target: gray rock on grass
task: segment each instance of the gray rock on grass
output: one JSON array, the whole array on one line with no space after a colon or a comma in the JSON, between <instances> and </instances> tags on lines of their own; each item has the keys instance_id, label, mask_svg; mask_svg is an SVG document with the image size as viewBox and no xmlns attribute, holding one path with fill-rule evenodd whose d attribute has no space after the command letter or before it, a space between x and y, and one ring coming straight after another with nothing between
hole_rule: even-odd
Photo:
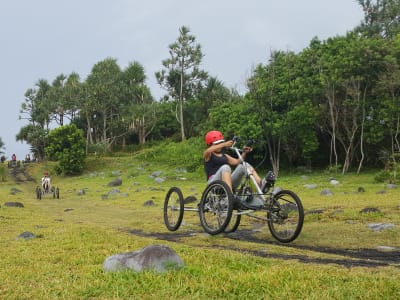
<instances>
[{"instance_id":1,"label":"gray rock on grass","mask_svg":"<svg viewBox=\"0 0 400 300\"><path fill-rule=\"evenodd\" d=\"M24 205L20 202L8 202L4 203L4 206L9 207L13 207L24 208Z\"/></svg>"},{"instance_id":2,"label":"gray rock on grass","mask_svg":"<svg viewBox=\"0 0 400 300\"><path fill-rule=\"evenodd\" d=\"M110 182L109 182L107 186L114 187L123 185L122 184L122 179L118 177L119 178L117 178L114 180Z\"/></svg>"},{"instance_id":3,"label":"gray rock on grass","mask_svg":"<svg viewBox=\"0 0 400 300\"><path fill-rule=\"evenodd\" d=\"M26 231L27 232L24 232L17 236L17 239L22 239L27 240L31 239L36 238L36 235L34 233Z\"/></svg>"},{"instance_id":4,"label":"gray rock on grass","mask_svg":"<svg viewBox=\"0 0 400 300\"><path fill-rule=\"evenodd\" d=\"M103 266L104 271L109 272L113 272L127 270L131 270L137 272L145 271L146 270L160 272L164 272L170 269L180 268L184 266L183 260L179 257L173 249L165 245L151 245L136 251L112 255L104 261Z\"/></svg>"}]
</instances>

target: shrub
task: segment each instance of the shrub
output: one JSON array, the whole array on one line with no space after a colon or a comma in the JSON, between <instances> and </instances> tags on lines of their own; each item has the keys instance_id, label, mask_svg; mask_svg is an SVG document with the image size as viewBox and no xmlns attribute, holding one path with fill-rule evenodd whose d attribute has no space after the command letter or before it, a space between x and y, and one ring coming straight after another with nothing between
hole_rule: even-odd
<instances>
[{"instance_id":1,"label":"shrub","mask_svg":"<svg viewBox=\"0 0 400 300\"><path fill-rule=\"evenodd\" d=\"M85 155L85 141L82 130L78 129L74 124L63 126L50 131L48 138L49 145L45 149L47 155L50 160L58 161L58 165L56 165L55 170L57 174L72 175L81 173L84 167Z\"/></svg>"}]
</instances>

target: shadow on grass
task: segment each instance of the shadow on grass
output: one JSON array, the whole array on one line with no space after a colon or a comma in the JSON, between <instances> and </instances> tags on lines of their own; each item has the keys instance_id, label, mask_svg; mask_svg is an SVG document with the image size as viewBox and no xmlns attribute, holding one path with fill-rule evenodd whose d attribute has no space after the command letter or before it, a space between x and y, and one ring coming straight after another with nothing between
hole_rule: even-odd
<instances>
[{"instance_id":1,"label":"shadow on grass","mask_svg":"<svg viewBox=\"0 0 400 300\"><path fill-rule=\"evenodd\" d=\"M216 249L235 251L261 257L288 260L296 260L302 263L327 264L334 264L349 268L356 267L367 267L372 268L376 267L393 266L400 268L400 251L386 252L381 252L374 249L338 249L323 247L316 247L294 244L280 244L277 242L272 242L256 237L253 231L249 230L241 230L233 233L224 234L225 237L234 240L261 244L278 245L282 245L290 248L314 252L318 257L318 253L341 256L344 258L320 258L313 256L293 254L284 254L268 253L265 251L259 251L233 246L226 246L213 244L211 248ZM182 238L194 238L202 232L169 232L163 233L151 232L151 233L140 230L126 230L131 234L143 237L149 237L170 242L183 243ZM197 245L201 248L205 248L205 245Z\"/></svg>"}]
</instances>

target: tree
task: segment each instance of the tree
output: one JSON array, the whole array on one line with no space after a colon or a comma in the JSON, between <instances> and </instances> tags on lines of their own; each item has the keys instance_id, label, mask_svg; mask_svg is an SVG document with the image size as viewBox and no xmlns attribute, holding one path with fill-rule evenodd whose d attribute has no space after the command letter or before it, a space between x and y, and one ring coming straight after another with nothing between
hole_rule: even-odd
<instances>
[{"instance_id":1,"label":"tree","mask_svg":"<svg viewBox=\"0 0 400 300\"><path fill-rule=\"evenodd\" d=\"M275 51L271 55L268 65L260 65L256 67L251 78L248 81L249 92L247 97L252 100L251 106L257 118L252 121L262 125L262 134L268 150L269 157L274 173L278 176L280 165L281 154L285 153L290 163L300 159L305 156L309 158L318 145L315 133L314 126L318 114L311 100L312 96L312 92L304 93L304 91L312 91L307 82L301 81L304 74L303 70L307 68L307 62L300 60L300 57L292 52L287 52ZM298 126L294 122L300 122Z\"/></svg>"},{"instance_id":2,"label":"tree","mask_svg":"<svg viewBox=\"0 0 400 300\"><path fill-rule=\"evenodd\" d=\"M176 42L169 45L169 49L170 58L166 59L162 61L163 69L155 74L157 80L161 87L168 91L168 96L175 100L177 104L176 108L176 117L181 129L181 139L186 140L184 117L184 102L192 97L198 87L201 86L203 81L207 79L207 73L199 69L203 56L201 49L201 45L196 42L196 37L188 33L191 31L183 25L179 30L180 34Z\"/></svg>"},{"instance_id":3,"label":"tree","mask_svg":"<svg viewBox=\"0 0 400 300\"><path fill-rule=\"evenodd\" d=\"M384 67L383 58L386 52L383 39L379 37L367 38L351 33L344 37L337 37L328 39L322 48L320 60L320 78L325 90L327 105L324 105L327 118L324 128L331 136L331 143L333 152L335 156L335 166L338 166L338 155L336 145L337 141L342 148L343 158L342 174L347 172L355 159L356 150L359 148L361 156L359 168L361 168L364 158L365 122L367 119L367 108L371 108L371 91Z\"/></svg>"},{"instance_id":4,"label":"tree","mask_svg":"<svg viewBox=\"0 0 400 300\"><path fill-rule=\"evenodd\" d=\"M364 19L361 23L355 30L356 31L364 33L367 37L376 36L381 36L385 38L390 39L394 38L400 31L400 0L358 0L358 2L362 8L364 12Z\"/></svg>"},{"instance_id":5,"label":"tree","mask_svg":"<svg viewBox=\"0 0 400 300\"><path fill-rule=\"evenodd\" d=\"M119 133L117 123L119 120L119 115L122 91L121 86L121 71L115 59L108 58L95 64L86 80L87 92L88 94L86 98L89 102L89 115L87 116L92 118L91 125L96 122L99 122L99 130L96 131L98 138L108 151L115 141Z\"/></svg>"},{"instance_id":6,"label":"tree","mask_svg":"<svg viewBox=\"0 0 400 300\"><path fill-rule=\"evenodd\" d=\"M3 150L5 147L4 148L5 145L0 136L0 154L4 154Z\"/></svg>"},{"instance_id":7,"label":"tree","mask_svg":"<svg viewBox=\"0 0 400 300\"><path fill-rule=\"evenodd\" d=\"M25 100L21 106L19 118L26 120L29 122L26 126L22 127L16 137L17 141L25 141L31 145L31 151L34 153L36 158L41 159L45 158L45 153L44 149L46 145L48 129L49 129L51 108L48 104L48 98L51 87L46 80L40 79L36 84L36 88L31 88L26 91L25 96Z\"/></svg>"},{"instance_id":8,"label":"tree","mask_svg":"<svg viewBox=\"0 0 400 300\"><path fill-rule=\"evenodd\" d=\"M144 68L137 62L129 63L131 64L122 72L122 82L124 93L124 104L125 110L124 119L126 119L126 124L128 128L127 133L130 129L138 134L139 144L144 144L148 135L151 133L154 128L156 122L156 118L154 102L149 89L145 84L146 77L144 72Z\"/></svg>"},{"instance_id":9,"label":"tree","mask_svg":"<svg viewBox=\"0 0 400 300\"><path fill-rule=\"evenodd\" d=\"M84 168L85 154L85 140L83 136L83 131L79 129L73 124L71 125L66 125L57 128L50 131L48 137L48 145L45 150L50 160L58 161L58 165L56 167L56 173L66 175L80 174Z\"/></svg>"}]
</instances>

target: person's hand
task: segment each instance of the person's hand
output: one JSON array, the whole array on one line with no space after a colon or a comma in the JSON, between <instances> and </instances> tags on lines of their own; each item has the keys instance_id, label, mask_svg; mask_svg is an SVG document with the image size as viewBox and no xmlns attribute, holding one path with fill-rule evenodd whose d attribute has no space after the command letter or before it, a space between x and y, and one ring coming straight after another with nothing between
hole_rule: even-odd
<instances>
[{"instance_id":1,"label":"person's hand","mask_svg":"<svg viewBox=\"0 0 400 300\"><path fill-rule=\"evenodd\" d=\"M224 147L231 147L233 144L234 143L233 140L229 140L224 143Z\"/></svg>"}]
</instances>

